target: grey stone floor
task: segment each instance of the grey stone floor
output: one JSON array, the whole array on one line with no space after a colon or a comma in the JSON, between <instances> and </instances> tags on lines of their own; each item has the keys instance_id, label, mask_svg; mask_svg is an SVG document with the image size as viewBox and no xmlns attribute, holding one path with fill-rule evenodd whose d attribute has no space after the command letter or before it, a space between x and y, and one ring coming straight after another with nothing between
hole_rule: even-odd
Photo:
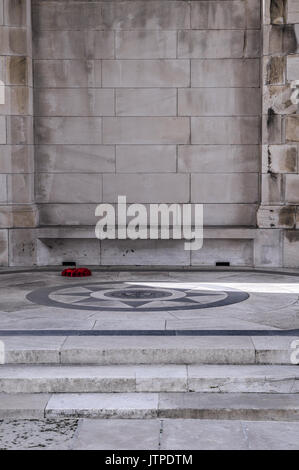
<instances>
[{"instance_id":1,"label":"grey stone floor","mask_svg":"<svg viewBox=\"0 0 299 470\"><path fill-rule=\"evenodd\" d=\"M247 272L235 270L226 271L152 272L109 272L95 271L91 278L63 278L58 269L53 271L10 272L6 270L0 270L0 330L30 329L115 330L177 329L206 330L278 330L299 328L299 276L292 276L282 272L265 273L257 271ZM232 304L230 300L241 292L249 294L247 299ZM30 301L26 296L32 292L34 300ZM40 293L39 289L49 289L48 293ZM132 297L132 289L138 294L137 298ZM220 306L213 306L215 302L220 302Z\"/></svg>"},{"instance_id":2,"label":"grey stone floor","mask_svg":"<svg viewBox=\"0 0 299 470\"><path fill-rule=\"evenodd\" d=\"M0 420L0 450L72 450L184 450L299 450L299 422L271 422L204 420L114 420L83 419L41 420Z\"/></svg>"}]
</instances>

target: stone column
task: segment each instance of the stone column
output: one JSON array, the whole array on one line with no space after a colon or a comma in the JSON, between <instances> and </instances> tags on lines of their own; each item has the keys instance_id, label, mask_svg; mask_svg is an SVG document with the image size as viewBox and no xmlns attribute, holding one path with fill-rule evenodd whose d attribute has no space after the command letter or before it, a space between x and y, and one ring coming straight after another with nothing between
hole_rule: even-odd
<instances>
[{"instance_id":1,"label":"stone column","mask_svg":"<svg viewBox=\"0 0 299 470\"><path fill-rule=\"evenodd\" d=\"M299 44L299 0L263 0L263 37L262 82L263 102L261 196L261 203L258 213L259 236L266 247L260 251L257 264L264 265L299 267L299 231L295 231L299 226L299 186L298 163L299 123L298 106L292 103L290 98L294 91L291 86L293 80L299 80Z\"/></svg>"},{"instance_id":2,"label":"stone column","mask_svg":"<svg viewBox=\"0 0 299 470\"><path fill-rule=\"evenodd\" d=\"M31 0L0 0L0 79L5 87L5 103L0 105L0 266L14 265L15 247L14 238L16 237L22 240L22 252L29 254L28 265L33 264L32 249L31 242L27 241L28 235L24 230L36 226L38 222L38 215L34 200L34 162L33 129L32 41L31 26Z\"/></svg>"}]
</instances>

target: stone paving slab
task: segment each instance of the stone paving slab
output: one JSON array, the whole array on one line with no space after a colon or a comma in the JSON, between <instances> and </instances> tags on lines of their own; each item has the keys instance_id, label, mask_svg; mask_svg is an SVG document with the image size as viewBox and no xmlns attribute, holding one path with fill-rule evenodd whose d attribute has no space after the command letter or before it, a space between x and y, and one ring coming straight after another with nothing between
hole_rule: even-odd
<instances>
[{"instance_id":1,"label":"stone paving slab","mask_svg":"<svg viewBox=\"0 0 299 470\"><path fill-rule=\"evenodd\" d=\"M131 420L125 419L102 420L98 419L40 419L7 419L0 420L0 449L13 450L129 450L270 450L299 450L299 422L245 421L174 419Z\"/></svg>"},{"instance_id":2,"label":"stone paving slab","mask_svg":"<svg viewBox=\"0 0 299 470\"><path fill-rule=\"evenodd\" d=\"M43 418L44 416L46 406L51 396L47 394L10 394L0 393L0 419L9 418L11 417L20 419L23 418Z\"/></svg>"}]
</instances>

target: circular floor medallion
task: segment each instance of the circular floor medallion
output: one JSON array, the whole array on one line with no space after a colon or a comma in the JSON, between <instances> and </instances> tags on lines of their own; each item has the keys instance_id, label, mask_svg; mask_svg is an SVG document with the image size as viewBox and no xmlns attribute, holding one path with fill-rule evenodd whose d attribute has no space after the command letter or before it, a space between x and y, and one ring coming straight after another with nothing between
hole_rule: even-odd
<instances>
[{"instance_id":1,"label":"circular floor medallion","mask_svg":"<svg viewBox=\"0 0 299 470\"><path fill-rule=\"evenodd\" d=\"M243 301L250 297L248 293L237 289L219 290L219 286L210 288L205 284L201 288L200 284L194 288L183 287L178 288L171 286L166 282L164 287L161 281L157 287L153 281L148 283L138 282L111 281L107 282L78 283L70 285L36 289L27 295L27 299L36 304L52 307L81 310L102 311L147 312L160 311L193 310L220 307L235 304Z\"/></svg>"}]
</instances>

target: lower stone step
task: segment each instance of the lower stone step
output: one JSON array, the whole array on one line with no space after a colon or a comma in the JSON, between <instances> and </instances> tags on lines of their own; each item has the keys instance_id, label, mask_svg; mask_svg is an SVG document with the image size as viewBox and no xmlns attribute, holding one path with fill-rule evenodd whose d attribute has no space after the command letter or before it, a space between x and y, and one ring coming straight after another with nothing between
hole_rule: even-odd
<instances>
[{"instance_id":1,"label":"lower stone step","mask_svg":"<svg viewBox=\"0 0 299 470\"><path fill-rule=\"evenodd\" d=\"M36 418L49 417L53 418L68 417L76 418L83 417L105 419L105 418L134 419L154 418L201 419L256 420L299 421L299 395L295 394L227 393L226 394L202 393L193 393L110 393L56 394L52 395L46 394L0 394L0 419L9 418Z\"/></svg>"},{"instance_id":2,"label":"lower stone step","mask_svg":"<svg viewBox=\"0 0 299 470\"><path fill-rule=\"evenodd\" d=\"M248 365L244 366L222 365L135 365L116 366L38 365L33 366L23 365L2 365L0 369L0 392L9 393L88 393L99 392L103 393L118 392L224 392L253 393L257 392L270 393L299 393L299 369L295 366Z\"/></svg>"},{"instance_id":3,"label":"lower stone step","mask_svg":"<svg viewBox=\"0 0 299 470\"><path fill-rule=\"evenodd\" d=\"M51 336L47 335L37 336L32 335L0 336L0 341L4 343L5 355L5 363L12 364L90 364L103 365L126 364L266 364L286 364L291 365L292 343L299 337L279 336L179 336L172 337L150 336L115 336L111 335L103 336Z\"/></svg>"}]
</instances>

